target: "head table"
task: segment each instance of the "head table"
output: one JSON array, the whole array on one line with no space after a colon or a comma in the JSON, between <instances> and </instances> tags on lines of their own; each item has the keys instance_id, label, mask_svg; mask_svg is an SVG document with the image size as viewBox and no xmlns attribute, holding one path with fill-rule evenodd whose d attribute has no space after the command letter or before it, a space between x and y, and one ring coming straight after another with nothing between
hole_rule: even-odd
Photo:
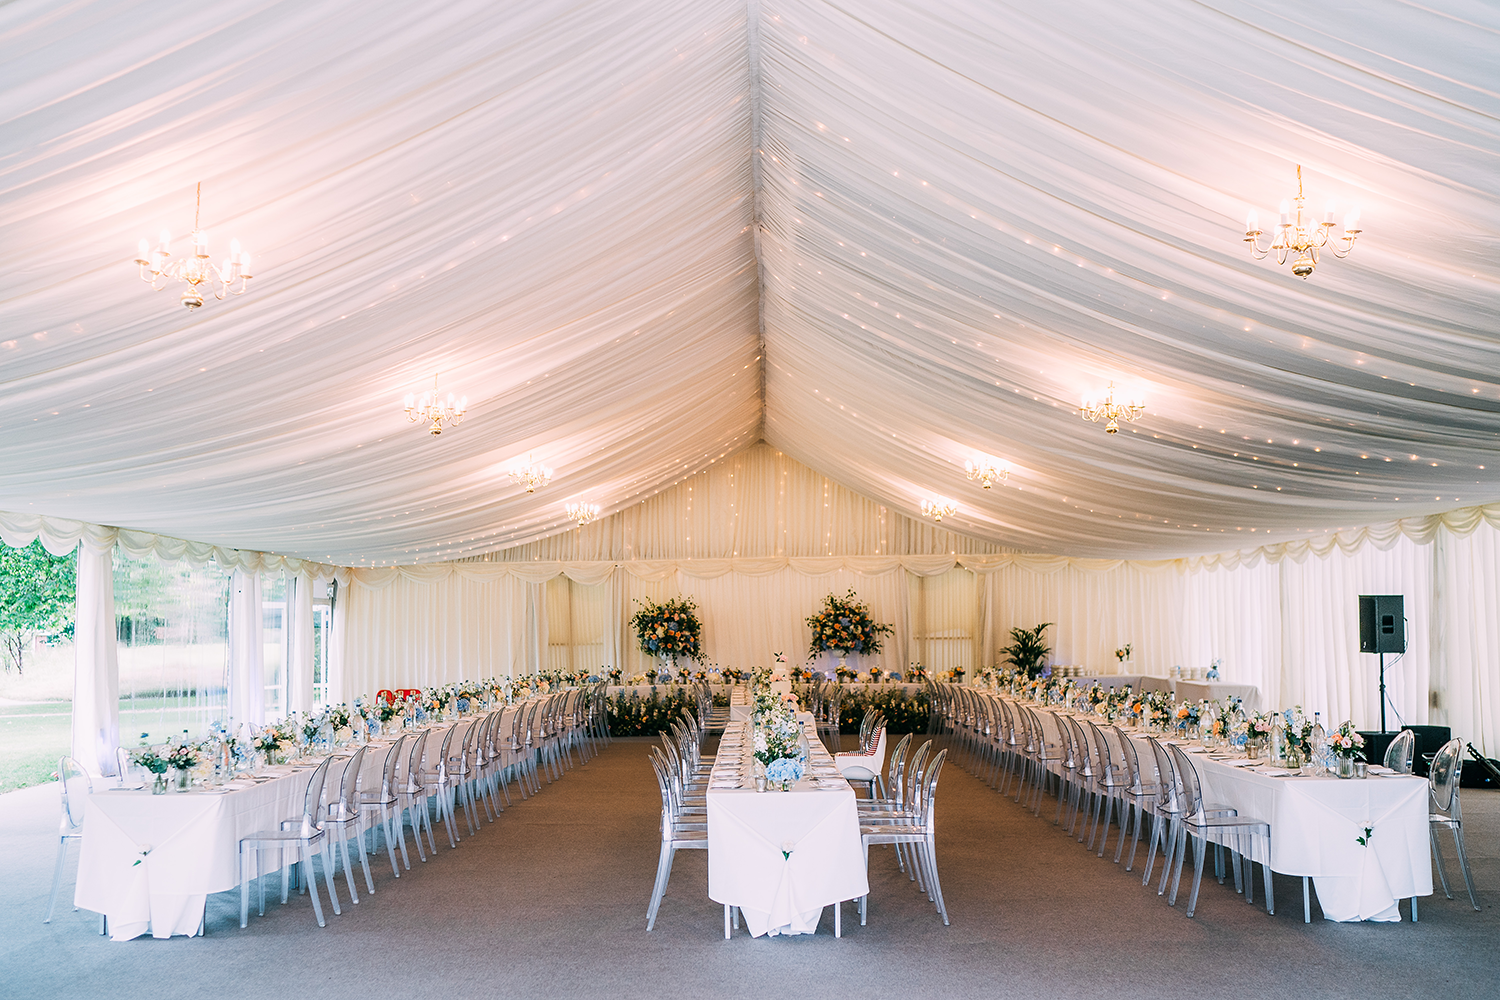
<instances>
[{"instance_id":1,"label":"head table","mask_svg":"<svg viewBox=\"0 0 1500 1000\"><path fill-rule=\"evenodd\" d=\"M242 777L224 784L156 795L145 789L104 789L90 794L85 812L75 900L77 906L106 915L112 940L128 940L149 932L155 938L199 934L203 921L207 894L234 889L239 885L239 841L254 832L276 829L281 821L301 815L307 784L318 761L310 760L265 769L252 778ZM392 738L372 740L361 771L361 788L379 788L380 770ZM353 748L335 751L325 786L324 798L336 797L346 761L352 757ZM424 757L435 763L445 729L475 720L464 719L430 727ZM507 707L496 732L508 738L516 707ZM265 859L278 858L278 852L265 851ZM260 872L280 870L271 863Z\"/></svg>"},{"instance_id":2,"label":"head table","mask_svg":"<svg viewBox=\"0 0 1500 1000\"><path fill-rule=\"evenodd\" d=\"M809 739L808 772L788 790L755 791L749 721L730 724L714 761L707 792L709 897L715 902L739 907L752 936L815 933L824 906L864 896L868 891L855 794L819 740ZM797 715L809 733L817 731L809 713Z\"/></svg>"}]
</instances>

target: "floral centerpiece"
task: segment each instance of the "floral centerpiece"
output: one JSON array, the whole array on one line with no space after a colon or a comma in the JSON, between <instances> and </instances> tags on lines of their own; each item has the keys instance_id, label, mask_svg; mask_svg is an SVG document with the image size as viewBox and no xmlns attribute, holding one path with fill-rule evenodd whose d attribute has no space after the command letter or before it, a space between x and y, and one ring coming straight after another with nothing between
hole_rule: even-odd
<instances>
[{"instance_id":1,"label":"floral centerpiece","mask_svg":"<svg viewBox=\"0 0 1500 1000\"><path fill-rule=\"evenodd\" d=\"M801 730L791 709L779 701L763 709L761 703L761 692L758 691L753 730L754 756L765 767L767 782L781 785L783 790L788 790L790 783L801 779L804 768L800 743Z\"/></svg>"},{"instance_id":2,"label":"floral centerpiece","mask_svg":"<svg viewBox=\"0 0 1500 1000\"><path fill-rule=\"evenodd\" d=\"M158 753L152 746L143 746L131 754L132 761L154 775L164 775L171 765L168 757ZM149 738L148 734L142 733L142 740Z\"/></svg>"},{"instance_id":3,"label":"floral centerpiece","mask_svg":"<svg viewBox=\"0 0 1500 1000\"><path fill-rule=\"evenodd\" d=\"M701 658L701 627L695 603L689 598L678 597L659 604L648 599L641 602L641 609L630 618L630 625L637 633L639 648L648 655L660 658L669 681L677 656L696 661Z\"/></svg>"},{"instance_id":4,"label":"floral centerpiece","mask_svg":"<svg viewBox=\"0 0 1500 1000\"><path fill-rule=\"evenodd\" d=\"M1177 729L1185 731L1200 725L1202 717L1202 708L1199 703L1189 702L1183 702L1178 704L1174 713L1174 724Z\"/></svg>"},{"instance_id":5,"label":"floral centerpiece","mask_svg":"<svg viewBox=\"0 0 1500 1000\"><path fill-rule=\"evenodd\" d=\"M843 598L831 593L825 597L822 611L805 619L812 631L808 659L812 659L820 653L832 650L846 657L852 653L863 654L879 653L882 649L882 637L894 631L894 625L874 622L866 603L860 602L852 587Z\"/></svg>"},{"instance_id":6,"label":"floral centerpiece","mask_svg":"<svg viewBox=\"0 0 1500 1000\"><path fill-rule=\"evenodd\" d=\"M1329 747L1337 757L1352 760L1363 755L1364 737L1355 730L1352 721L1344 721L1329 739Z\"/></svg>"},{"instance_id":7,"label":"floral centerpiece","mask_svg":"<svg viewBox=\"0 0 1500 1000\"><path fill-rule=\"evenodd\" d=\"M1132 656L1132 644L1127 642L1121 647L1114 650L1114 654L1118 661L1122 666Z\"/></svg>"}]
</instances>

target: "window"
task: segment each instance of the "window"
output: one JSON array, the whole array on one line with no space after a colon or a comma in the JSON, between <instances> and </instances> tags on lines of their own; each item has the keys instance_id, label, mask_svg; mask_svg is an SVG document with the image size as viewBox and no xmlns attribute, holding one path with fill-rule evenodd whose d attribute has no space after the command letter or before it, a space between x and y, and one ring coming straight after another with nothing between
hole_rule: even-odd
<instances>
[{"instance_id":1,"label":"window","mask_svg":"<svg viewBox=\"0 0 1500 1000\"><path fill-rule=\"evenodd\" d=\"M564 672L585 671L598 674L604 661L604 641L608 585L581 585L560 574L546 584L546 600L548 619L548 651L545 668Z\"/></svg>"},{"instance_id":2,"label":"window","mask_svg":"<svg viewBox=\"0 0 1500 1000\"><path fill-rule=\"evenodd\" d=\"M116 549L112 560L120 677L120 719L121 745L134 746L143 732L155 743L186 729L196 739L212 722L226 720L228 704L228 614L230 574L212 562L196 569L184 562L164 563L152 555L137 560Z\"/></svg>"},{"instance_id":3,"label":"window","mask_svg":"<svg viewBox=\"0 0 1500 1000\"><path fill-rule=\"evenodd\" d=\"M912 625L912 656L934 675L953 669L962 669L970 679L978 661L978 581L976 575L962 568L955 568L935 577L909 576L909 591Z\"/></svg>"}]
</instances>

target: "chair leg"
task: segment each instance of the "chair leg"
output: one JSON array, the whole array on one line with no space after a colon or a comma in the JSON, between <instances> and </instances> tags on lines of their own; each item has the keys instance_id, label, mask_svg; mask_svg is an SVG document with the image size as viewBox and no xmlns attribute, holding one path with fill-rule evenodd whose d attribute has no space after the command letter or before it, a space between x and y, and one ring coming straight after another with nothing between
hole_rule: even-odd
<instances>
[{"instance_id":1,"label":"chair leg","mask_svg":"<svg viewBox=\"0 0 1500 1000\"><path fill-rule=\"evenodd\" d=\"M655 919L669 879L675 850L670 844L664 841L661 848L656 880L648 909L648 933L653 929Z\"/></svg>"},{"instance_id":2,"label":"chair leg","mask_svg":"<svg viewBox=\"0 0 1500 1000\"><path fill-rule=\"evenodd\" d=\"M1206 838L1201 834L1195 838L1194 860L1195 868L1194 875L1186 912L1186 917L1193 917L1199 892L1204 864L1206 844ZM1175 882L1173 896L1175 902L1176 888Z\"/></svg>"},{"instance_id":3,"label":"chair leg","mask_svg":"<svg viewBox=\"0 0 1500 1000\"><path fill-rule=\"evenodd\" d=\"M68 838L60 836L57 856L54 870L54 874L47 912L43 922L45 924L51 921L63 874L65 869Z\"/></svg>"},{"instance_id":4,"label":"chair leg","mask_svg":"<svg viewBox=\"0 0 1500 1000\"><path fill-rule=\"evenodd\" d=\"M375 894L375 889L368 862L368 854L365 849L363 832L356 827L356 842L363 872L368 890L371 895Z\"/></svg>"},{"instance_id":5,"label":"chair leg","mask_svg":"<svg viewBox=\"0 0 1500 1000\"><path fill-rule=\"evenodd\" d=\"M240 853L241 908L240 925L243 930L248 924L249 891L248 859L245 844L241 844Z\"/></svg>"},{"instance_id":6,"label":"chair leg","mask_svg":"<svg viewBox=\"0 0 1500 1000\"><path fill-rule=\"evenodd\" d=\"M310 845L304 844L301 852L308 886L317 923L321 927L327 927L316 882L316 874L313 864L313 852ZM336 896L334 895L330 872L325 868L324 876L334 905L335 913L339 912Z\"/></svg>"},{"instance_id":7,"label":"chair leg","mask_svg":"<svg viewBox=\"0 0 1500 1000\"><path fill-rule=\"evenodd\" d=\"M1302 876L1302 884L1304 908L1304 923L1310 923L1310 882L1308 876Z\"/></svg>"},{"instance_id":8,"label":"chair leg","mask_svg":"<svg viewBox=\"0 0 1500 1000\"><path fill-rule=\"evenodd\" d=\"M1477 901L1477 896L1465 849L1461 827L1454 825L1451 829L1454 837L1456 850L1461 869L1473 908L1477 911L1482 910Z\"/></svg>"},{"instance_id":9,"label":"chair leg","mask_svg":"<svg viewBox=\"0 0 1500 1000\"><path fill-rule=\"evenodd\" d=\"M337 915L341 915L341 907L337 894L334 879L335 866L334 861L334 855L327 835L324 834L321 853L323 860L323 870L325 883L329 894L333 911ZM312 886L315 882L316 870L309 864L304 866L306 870L305 882Z\"/></svg>"}]
</instances>

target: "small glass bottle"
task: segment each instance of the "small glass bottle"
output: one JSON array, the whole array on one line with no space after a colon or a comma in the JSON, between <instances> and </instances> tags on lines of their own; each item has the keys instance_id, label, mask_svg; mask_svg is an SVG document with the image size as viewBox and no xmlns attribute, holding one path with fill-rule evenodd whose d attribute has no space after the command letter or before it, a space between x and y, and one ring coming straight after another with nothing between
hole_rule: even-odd
<instances>
[{"instance_id":1,"label":"small glass bottle","mask_svg":"<svg viewBox=\"0 0 1500 1000\"><path fill-rule=\"evenodd\" d=\"M1326 775L1329 771L1327 734L1320 720L1321 712L1315 712L1315 720L1310 739L1310 761L1314 774L1321 775Z\"/></svg>"}]
</instances>

